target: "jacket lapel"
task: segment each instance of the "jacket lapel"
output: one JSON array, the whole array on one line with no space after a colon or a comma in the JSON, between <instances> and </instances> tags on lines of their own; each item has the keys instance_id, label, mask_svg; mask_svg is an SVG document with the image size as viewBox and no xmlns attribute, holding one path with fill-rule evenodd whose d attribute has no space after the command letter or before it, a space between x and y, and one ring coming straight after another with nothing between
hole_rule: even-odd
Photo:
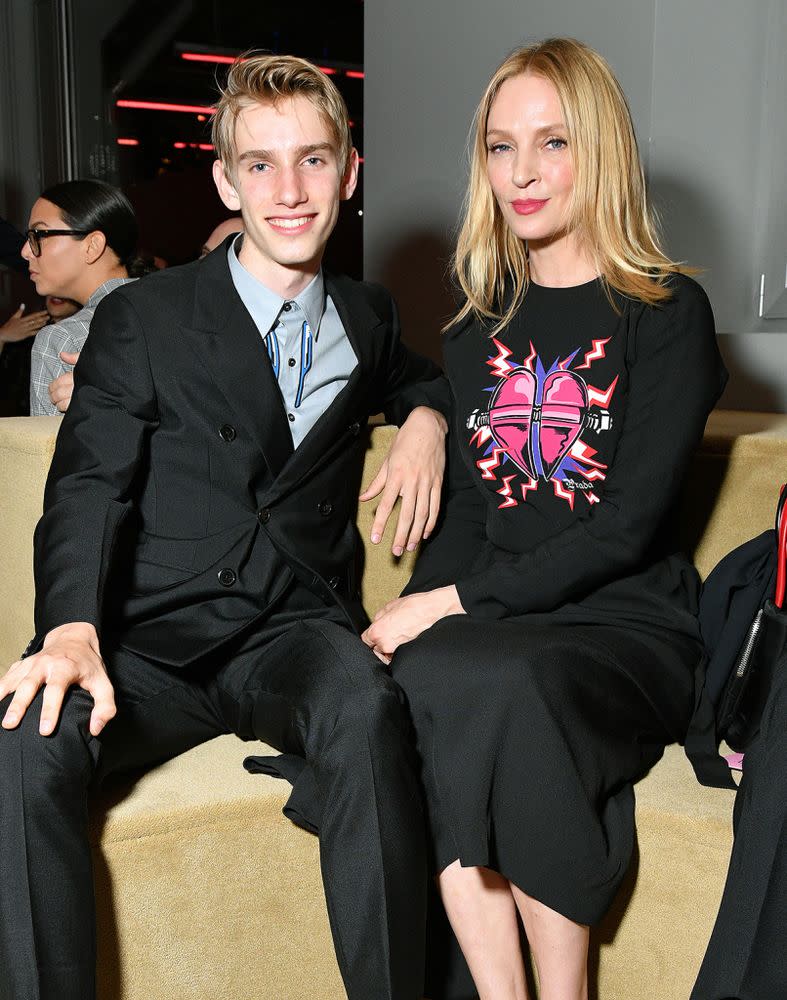
<instances>
[{"instance_id":1,"label":"jacket lapel","mask_svg":"<svg viewBox=\"0 0 787 1000\"><path fill-rule=\"evenodd\" d=\"M257 444L273 476L277 476L293 453L292 440L278 386L260 333L235 289L229 270L226 253L231 238L202 262L196 283L195 304L191 327L184 330L184 339L198 359L209 372L235 414L239 426L246 428Z\"/></svg>"}]
</instances>

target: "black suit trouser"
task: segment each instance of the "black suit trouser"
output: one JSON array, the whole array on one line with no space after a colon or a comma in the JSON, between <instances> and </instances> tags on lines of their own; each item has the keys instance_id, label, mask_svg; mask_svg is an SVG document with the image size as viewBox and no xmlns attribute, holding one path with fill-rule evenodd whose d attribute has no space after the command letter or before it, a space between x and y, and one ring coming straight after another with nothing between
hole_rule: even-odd
<instances>
[{"instance_id":1,"label":"black suit trouser","mask_svg":"<svg viewBox=\"0 0 787 1000\"><path fill-rule=\"evenodd\" d=\"M104 654L116 694L118 714L97 739L87 732L92 698L75 688L66 697L59 726L51 737L39 736L40 694L16 731L0 730L0 1000L92 1000L95 994L95 919L87 814L88 789L107 775L161 762L220 734L232 732L246 740L260 739L283 751L305 756L313 775L319 815L321 868L338 962L350 1000L415 1000L422 995L426 878L423 821L414 754L402 694L371 653L335 612L298 590L285 607L255 631L222 652L222 663L203 663L184 671L170 671L120 649ZM249 997L258 995L259 984L249 983Z\"/></svg>"}]
</instances>

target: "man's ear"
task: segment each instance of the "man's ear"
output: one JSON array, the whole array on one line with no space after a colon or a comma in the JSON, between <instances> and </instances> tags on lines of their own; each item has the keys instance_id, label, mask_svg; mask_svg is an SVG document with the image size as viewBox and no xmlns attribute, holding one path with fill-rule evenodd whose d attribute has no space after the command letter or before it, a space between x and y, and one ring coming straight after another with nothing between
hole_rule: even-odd
<instances>
[{"instance_id":1,"label":"man's ear","mask_svg":"<svg viewBox=\"0 0 787 1000\"><path fill-rule=\"evenodd\" d=\"M356 188L358 179L359 163L359 156L357 150L353 147L350 152L340 188L340 196L341 200L349 200Z\"/></svg>"},{"instance_id":2,"label":"man's ear","mask_svg":"<svg viewBox=\"0 0 787 1000\"><path fill-rule=\"evenodd\" d=\"M93 264L101 258L107 246L106 235L99 230L95 230L88 235L84 242L86 263Z\"/></svg>"},{"instance_id":3,"label":"man's ear","mask_svg":"<svg viewBox=\"0 0 787 1000\"><path fill-rule=\"evenodd\" d=\"M222 161L217 159L213 165L213 177L219 196L226 207L232 211L240 212L240 200L230 177L229 177Z\"/></svg>"}]
</instances>

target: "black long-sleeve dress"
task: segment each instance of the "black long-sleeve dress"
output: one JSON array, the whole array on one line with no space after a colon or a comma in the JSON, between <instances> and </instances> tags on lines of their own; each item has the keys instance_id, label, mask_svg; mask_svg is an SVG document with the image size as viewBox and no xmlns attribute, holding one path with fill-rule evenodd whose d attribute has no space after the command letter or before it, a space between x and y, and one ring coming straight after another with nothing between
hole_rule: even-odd
<instances>
[{"instance_id":1,"label":"black long-sleeve dress","mask_svg":"<svg viewBox=\"0 0 787 1000\"><path fill-rule=\"evenodd\" d=\"M716 344L712 313L703 290L688 277L676 275L670 280L671 299L657 308L616 296L614 308L599 280L566 289L531 285L514 321L492 339L474 320L448 332L444 357L454 399L449 468L450 495L441 527L420 558L408 593L455 583L467 616L448 616L396 653L391 669L409 701L421 756L436 871L455 861L494 868L531 895L579 923L593 924L605 913L627 868L633 844L633 783L660 758L665 744L682 738L693 706L694 673L702 653L695 614L700 580L674 540L674 506L683 477L726 376Z\"/></svg>"}]
</instances>

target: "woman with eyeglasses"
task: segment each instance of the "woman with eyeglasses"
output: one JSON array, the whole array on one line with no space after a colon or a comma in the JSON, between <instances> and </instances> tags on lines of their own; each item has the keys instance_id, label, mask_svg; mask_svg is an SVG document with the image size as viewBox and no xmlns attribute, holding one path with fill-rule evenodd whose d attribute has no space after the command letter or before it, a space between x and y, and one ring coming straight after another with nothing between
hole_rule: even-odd
<instances>
[{"instance_id":1,"label":"woman with eyeglasses","mask_svg":"<svg viewBox=\"0 0 787 1000\"><path fill-rule=\"evenodd\" d=\"M62 354L78 354L87 338L91 319L99 302L114 289L140 275L144 270L137 256L138 226L131 203L119 189L98 180L75 180L54 185L43 192L32 208L26 242L21 252L29 267L30 276L40 296L55 296L75 300L83 307L73 316L42 328L36 336L31 357L30 415L58 414L58 410L50 397L49 383L74 367L62 358Z\"/></svg>"}]
</instances>

